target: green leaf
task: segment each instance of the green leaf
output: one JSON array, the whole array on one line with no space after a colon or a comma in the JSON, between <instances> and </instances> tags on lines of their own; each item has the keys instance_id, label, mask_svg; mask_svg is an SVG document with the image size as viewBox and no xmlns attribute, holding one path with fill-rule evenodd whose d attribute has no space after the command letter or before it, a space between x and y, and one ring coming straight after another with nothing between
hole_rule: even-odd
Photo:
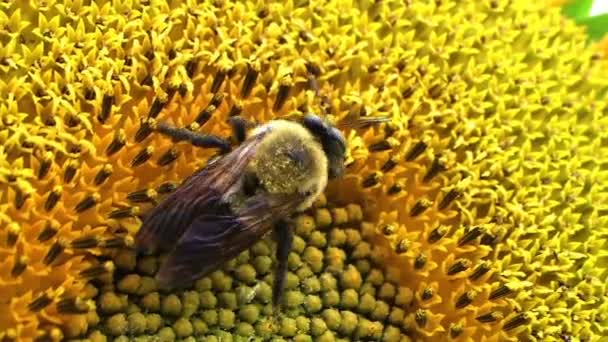
<instances>
[{"instance_id":1,"label":"green leaf","mask_svg":"<svg viewBox=\"0 0 608 342\"><path fill-rule=\"evenodd\" d=\"M608 14L603 14L598 16L582 18L576 20L579 24L587 27L588 36L593 40L599 40L608 34Z\"/></svg>"},{"instance_id":2,"label":"green leaf","mask_svg":"<svg viewBox=\"0 0 608 342\"><path fill-rule=\"evenodd\" d=\"M579 18L586 18L590 12L593 4L594 0L572 0L567 4L562 7L562 11L565 15L570 17L578 21Z\"/></svg>"}]
</instances>

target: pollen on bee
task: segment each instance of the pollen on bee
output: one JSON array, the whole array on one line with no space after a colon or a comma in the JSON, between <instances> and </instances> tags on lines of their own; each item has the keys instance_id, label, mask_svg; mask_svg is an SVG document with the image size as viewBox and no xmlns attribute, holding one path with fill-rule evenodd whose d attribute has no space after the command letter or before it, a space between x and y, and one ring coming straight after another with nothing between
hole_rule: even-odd
<instances>
[{"instance_id":1,"label":"pollen on bee","mask_svg":"<svg viewBox=\"0 0 608 342\"><path fill-rule=\"evenodd\" d=\"M126 135L124 131L125 130L119 129L121 130L118 130L113 139L106 149L105 154L106 152L106 156L111 156L117 152L125 146L126 142Z\"/></svg>"},{"instance_id":2,"label":"pollen on bee","mask_svg":"<svg viewBox=\"0 0 608 342\"><path fill-rule=\"evenodd\" d=\"M75 212L79 213L83 212L93 207L98 203L100 199L100 195L96 193L87 196L78 203L75 207Z\"/></svg>"},{"instance_id":3,"label":"pollen on bee","mask_svg":"<svg viewBox=\"0 0 608 342\"><path fill-rule=\"evenodd\" d=\"M420 156L426 149L428 146L425 142L421 141L420 141L414 145L407 154L406 157L406 161L410 162L414 160Z\"/></svg>"},{"instance_id":4,"label":"pollen on bee","mask_svg":"<svg viewBox=\"0 0 608 342\"><path fill-rule=\"evenodd\" d=\"M467 259L462 259L462 258L457 260L449 267L447 271L447 275L450 276L455 275L466 270L470 268L471 264L471 261Z\"/></svg>"},{"instance_id":5,"label":"pollen on bee","mask_svg":"<svg viewBox=\"0 0 608 342\"><path fill-rule=\"evenodd\" d=\"M61 186L57 185L49 192L47 199L45 202L44 207L47 212L52 210L58 202L61 196L62 188Z\"/></svg>"},{"instance_id":6,"label":"pollen on bee","mask_svg":"<svg viewBox=\"0 0 608 342\"><path fill-rule=\"evenodd\" d=\"M65 249L65 242L59 239L52 244L47 253L43 259L43 263L48 266L49 265L53 263Z\"/></svg>"},{"instance_id":7,"label":"pollen on bee","mask_svg":"<svg viewBox=\"0 0 608 342\"><path fill-rule=\"evenodd\" d=\"M470 243L479 237L483 233L483 229L480 227L475 227L465 232L465 233L459 240L458 242L458 246L463 246L469 243Z\"/></svg>"},{"instance_id":8,"label":"pollen on bee","mask_svg":"<svg viewBox=\"0 0 608 342\"><path fill-rule=\"evenodd\" d=\"M38 297L28 304L28 310L32 311L33 312L37 312L43 309L52 303L52 299L49 297L47 293L44 293Z\"/></svg>"},{"instance_id":9,"label":"pollen on bee","mask_svg":"<svg viewBox=\"0 0 608 342\"><path fill-rule=\"evenodd\" d=\"M141 165L148 161L154 151L154 147L152 146L146 146L146 147L140 150L131 161L131 167L136 167Z\"/></svg>"},{"instance_id":10,"label":"pollen on bee","mask_svg":"<svg viewBox=\"0 0 608 342\"><path fill-rule=\"evenodd\" d=\"M74 178L78 169L79 164L78 161L74 160L70 160L67 164L64 172L64 176L63 178L65 183L70 183Z\"/></svg>"},{"instance_id":11,"label":"pollen on bee","mask_svg":"<svg viewBox=\"0 0 608 342\"><path fill-rule=\"evenodd\" d=\"M94 181L95 185L99 186L109 178L113 172L113 168L112 164L104 164L100 169L96 175L94 179Z\"/></svg>"},{"instance_id":12,"label":"pollen on bee","mask_svg":"<svg viewBox=\"0 0 608 342\"><path fill-rule=\"evenodd\" d=\"M135 142L139 143L146 139L153 131L157 126L157 121L153 118L148 117L141 120L140 125L138 129L135 134L135 138L134 136Z\"/></svg>"},{"instance_id":13,"label":"pollen on bee","mask_svg":"<svg viewBox=\"0 0 608 342\"><path fill-rule=\"evenodd\" d=\"M151 189L141 189L143 190L139 190L129 193L126 198L130 201L134 203L147 203L152 202L157 198L158 194L157 190Z\"/></svg>"}]
</instances>

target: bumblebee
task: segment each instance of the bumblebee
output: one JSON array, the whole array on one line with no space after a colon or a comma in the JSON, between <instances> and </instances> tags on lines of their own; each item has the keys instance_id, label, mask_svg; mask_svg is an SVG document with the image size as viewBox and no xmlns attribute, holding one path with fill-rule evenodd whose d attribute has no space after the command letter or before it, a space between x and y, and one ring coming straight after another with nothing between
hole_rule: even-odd
<instances>
[{"instance_id":1,"label":"bumblebee","mask_svg":"<svg viewBox=\"0 0 608 342\"><path fill-rule=\"evenodd\" d=\"M186 286L217 269L224 263L234 258L272 230L276 233L277 242L276 258L277 262L273 290L273 302L276 308L281 299L287 268L287 259L293 239L291 215L308 209L325 188L328 181L343 175L347 148L345 139L340 130L313 114L306 114L301 122L275 120L252 129L249 135L235 134L245 138L238 147L214 160L195 173L153 209L144 219L135 239L138 249L149 253L170 252L155 277L160 287L165 289ZM209 147L214 144L225 151L227 145L215 136L204 136L182 129L159 124L159 132L178 140L189 140L196 145Z\"/></svg>"}]
</instances>

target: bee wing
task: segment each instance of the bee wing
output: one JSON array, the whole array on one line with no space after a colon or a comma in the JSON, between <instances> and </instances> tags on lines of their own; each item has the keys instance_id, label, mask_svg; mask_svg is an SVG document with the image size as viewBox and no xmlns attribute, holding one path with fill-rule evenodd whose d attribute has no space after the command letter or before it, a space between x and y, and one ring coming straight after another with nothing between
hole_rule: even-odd
<instances>
[{"instance_id":1,"label":"bee wing","mask_svg":"<svg viewBox=\"0 0 608 342\"><path fill-rule=\"evenodd\" d=\"M259 134L244 142L233 151L206 166L194 174L172 193L168 196L145 217L141 226L135 237L136 246L138 250L155 253L161 250L170 250L185 231L197 217L206 213L214 214L218 212L217 206L224 194L235 184L254 155L265 132L260 132Z\"/></svg>"},{"instance_id":2,"label":"bee wing","mask_svg":"<svg viewBox=\"0 0 608 342\"><path fill-rule=\"evenodd\" d=\"M245 208L237 215L202 215L196 218L180 239L174 249L161 266L156 276L160 288L173 288L189 284L215 270L251 246L272 228L272 224L278 218L287 216L299 205L304 198L303 194L279 195L272 195L263 194L254 196L247 201Z\"/></svg>"}]
</instances>

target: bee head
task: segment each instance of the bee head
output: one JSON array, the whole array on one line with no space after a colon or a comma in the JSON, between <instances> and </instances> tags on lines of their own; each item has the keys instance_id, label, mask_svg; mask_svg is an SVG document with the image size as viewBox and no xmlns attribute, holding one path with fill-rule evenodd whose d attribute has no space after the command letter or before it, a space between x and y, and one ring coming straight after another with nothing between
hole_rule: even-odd
<instances>
[{"instance_id":1,"label":"bee head","mask_svg":"<svg viewBox=\"0 0 608 342\"><path fill-rule=\"evenodd\" d=\"M303 124L308 130L312 134L319 140L328 159L328 175L330 179L340 177L344 172L344 164L346 157L346 152L347 148L345 139L341 132L330 124L324 121L316 115L312 114L306 114L303 119Z\"/></svg>"}]
</instances>

